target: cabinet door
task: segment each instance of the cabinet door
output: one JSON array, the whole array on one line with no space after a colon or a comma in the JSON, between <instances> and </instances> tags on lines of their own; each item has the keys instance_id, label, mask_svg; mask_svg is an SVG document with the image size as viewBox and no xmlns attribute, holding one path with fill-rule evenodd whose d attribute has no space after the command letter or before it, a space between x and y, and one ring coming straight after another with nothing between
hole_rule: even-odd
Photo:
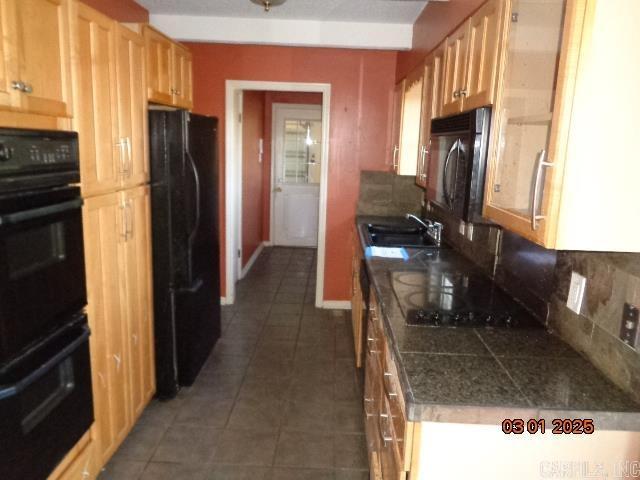
<instances>
[{"instance_id":1,"label":"cabinet door","mask_svg":"<svg viewBox=\"0 0 640 480\"><path fill-rule=\"evenodd\" d=\"M25 83L28 90L21 94L21 108L27 112L60 117L72 117L70 73L69 10L70 0L13 0L15 10L16 46L18 80Z\"/></svg>"},{"instance_id":2,"label":"cabinet door","mask_svg":"<svg viewBox=\"0 0 640 480\"><path fill-rule=\"evenodd\" d=\"M83 209L84 239L86 264L89 322L91 330L91 353L95 418L98 436L98 459L101 465L106 463L128 433L131 424L129 411L128 378L126 363L126 329L124 304L125 300L123 263L126 223L124 217L125 211L120 192L86 199Z\"/></svg>"},{"instance_id":3,"label":"cabinet door","mask_svg":"<svg viewBox=\"0 0 640 480\"><path fill-rule=\"evenodd\" d=\"M12 81L18 79L16 70L17 66L16 62L11 60L13 56L15 61L15 44L13 39L15 35L15 24L13 20L15 13L13 7L15 6L11 0L0 0L0 107L20 107L20 92L12 88Z\"/></svg>"},{"instance_id":4,"label":"cabinet door","mask_svg":"<svg viewBox=\"0 0 640 480\"><path fill-rule=\"evenodd\" d=\"M398 165L395 172L400 175L415 176L417 169L419 154L420 127L422 106L423 78L423 68L418 68L411 73L406 79L402 111L402 117L400 139L400 148Z\"/></svg>"},{"instance_id":5,"label":"cabinet door","mask_svg":"<svg viewBox=\"0 0 640 480\"><path fill-rule=\"evenodd\" d=\"M430 147L430 141L431 123L433 107L434 85L434 62L433 57L429 57L426 61L424 69L424 80L422 96L422 115L420 123L420 142L418 164L416 174L416 184L422 188L426 188L427 169L427 163Z\"/></svg>"},{"instance_id":6,"label":"cabinet door","mask_svg":"<svg viewBox=\"0 0 640 480\"><path fill-rule=\"evenodd\" d=\"M155 390L152 321L150 262L150 220L149 187L143 186L121 192L122 202L125 208L126 236L124 262L126 300L125 304L126 314L129 369L129 394L134 422L138 418L150 400Z\"/></svg>"},{"instance_id":7,"label":"cabinet door","mask_svg":"<svg viewBox=\"0 0 640 480\"><path fill-rule=\"evenodd\" d=\"M118 145L116 105L116 94L115 47L114 38L115 22L82 3L77 3L77 14L74 21L73 34L73 47L75 52L73 66L73 84L74 106L73 128L79 132L79 140L81 185L83 196L87 197L115 190L120 184L124 160L122 148Z\"/></svg>"},{"instance_id":8,"label":"cabinet door","mask_svg":"<svg viewBox=\"0 0 640 480\"><path fill-rule=\"evenodd\" d=\"M145 27L143 31L146 53L147 97L150 102L154 102L169 105L173 104L172 65L172 42L160 33L149 27Z\"/></svg>"},{"instance_id":9,"label":"cabinet door","mask_svg":"<svg viewBox=\"0 0 640 480\"><path fill-rule=\"evenodd\" d=\"M362 364L363 324L363 297L360 284L360 274L361 258L358 232L354 230L353 246L352 251L352 294L351 305L352 325L354 340L354 347L356 364L356 368L360 368Z\"/></svg>"},{"instance_id":10,"label":"cabinet door","mask_svg":"<svg viewBox=\"0 0 640 480\"><path fill-rule=\"evenodd\" d=\"M398 173L400 155L403 107L405 81L404 80L395 86L393 93L392 129L392 149L391 156L392 168L394 172Z\"/></svg>"},{"instance_id":11,"label":"cabinet door","mask_svg":"<svg viewBox=\"0 0 640 480\"><path fill-rule=\"evenodd\" d=\"M563 2L529 2L513 0L507 6L508 27L506 45L501 59L503 63L496 107L494 111L492 145L490 150L484 215L505 227L518 233L535 242L543 244L548 222L540 217L546 214L548 202L553 191L546 188L552 182L556 169L552 167L554 159L549 156L549 142L553 133L552 116L559 98L556 94L561 39L563 35L565 11Z\"/></svg>"},{"instance_id":12,"label":"cabinet door","mask_svg":"<svg viewBox=\"0 0 640 480\"><path fill-rule=\"evenodd\" d=\"M461 112L463 102L467 63L467 54L469 38L470 22L467 21L445 41L445 60L443 86L443 102L442 115L446 116Z\"/></svg>"},{"instance_id":13,"label":"cabinet door","mask_svg":"<svg viewBox=\"0 0 640 480\"><path fill-rule=\"evenodd\" d=\"M141 36L126 27L118 25L116 38L117 90L118 135L119 141L123 143L124 173L122 180L122 187L129 187L146 183L149 179L149 168L146 135L147 117L146 82L144 66L144 42Z\"/></svg>"},{"instance_id":14,"label":"cabinet door","mask_svg":"<svg viewBox=\"0 0 640 480\"><path fill-rule=\"evenodd\" d=\"M172 75L173 81L173 102L176 106L188 109L193 108L192 87L192 62L191 53L185 48L177 44L173 44L173 71Z\"/></svg>"},{"instance_id":15,"label":"cabinet door","mask_svg":"<svg viewBox=\"0 0 640 480\"><path fill-rule=\"evenodd\" d=\"M466 86L463 90L467 92L463 97L463 110L469 110L489 105L494 103L498 65L498 61L501 36L503 1L491 0L478 10L470 20L469 45Z\"/></svg>"},{"instance_id":16,"label":"cabinet door","mask_svg":"<svg viewBox=\"0 0 640 480\"><path fill-rule=\"evenodd\" d=\"M431 117L434 119L442 117L443 103L443 89L445 69L444 70L445 60L445 41L432 52L431 56L433 67L433 89L432 110Z\"/></svg>"}]
</instances>

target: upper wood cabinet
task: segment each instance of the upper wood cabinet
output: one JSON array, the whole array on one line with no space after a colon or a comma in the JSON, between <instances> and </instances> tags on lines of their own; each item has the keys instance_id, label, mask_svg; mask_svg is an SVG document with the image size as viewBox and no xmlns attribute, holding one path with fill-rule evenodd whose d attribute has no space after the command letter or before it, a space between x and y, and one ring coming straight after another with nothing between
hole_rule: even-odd
<instances>
[{"instance_id":1,"label":"upper wood cabinet","mask_svg":"<svg viewBox=\"0 0 640 480\"><path fill-rule=\"evenodd\" d=\"M148 91L147 97L150 102L190 109L193 104L192 65L191 54L187 49L146 24L143 29L146 47L146 56Z\"/></svg>"},{"instance_id":2,"label":"upper wood cabinet","mask_svg":"<svg viewBox=\"0 0 640 480\"><path fill-rule=\"evenodd\" d=\"M0 106L13 110L37 114L60 117L68 117L72 116L71 93L69 22L70 0L0 0L0 9L2 36L2 60L0 60Z\"/></svg>"},{"instance_id":3,"label":"upper wood cabinet","mask_svg":"<svg viewBox=\"0 0 640 480\"><path fill-rule=\"evenodd\" d=\"M123 170L121 186L125 188L140 185L149 180L149 172L147 128L148 119L147 112L145 58L145 44L142 37L125 26L117 25L116 30L116 61L118 136L121 147L118 151L118 158L122 158Z\"/></svg>"},{"instance_id":4,"label":"upper wood cabinet","mask_svg":"<svg viewBox=\"0 0 640 480\"><path fill-rule=\"evenodd\" d=\"M497 72L497 61L499 53L504 2L497 0L490 0L445 40L445 63L443 77L442 117L494 103Z\"/></svg>"},{"instance_id":5,"label":"upper wood cabinet","mask_svg":"<svg viewBox=\"0 0 640 480\"><path fill-rule=\"evenodd\" d=\"M507 11L497 101L494 112L485 197L484 215L504 227L548 248L640 252L640 228L637 195L637 180L640 176L640 162L633 160L640 107L640 62L629 60L637 57L636 46L640 44L640 31L635 23L640 16L640 3L635 0L620 0L613 9L609 2L600 0L578 0L534 2L512 0L505 3Z\"/></svg>"},{"instance_id":6,"label":"upper wood cabinet","mask_svg":"<svg viewBox=\"0 0 640 480\"><path fill-rule=\"evenodd\" d=\"M190 110L193 106L193 98L192 94L193 90L192 79L192 57L190 52L185 48L177 44L172 44L173 54L172 58L173 62L173 75L174 81L173 102L176 106Z\"/></svg>"},{"instance_id":7,"label":"upper wood cabinet","mask_svg":"<svg viewBox=\"0 0 640 480\"><path fill-rule=\"evenodd\" d=\"M423 73L422 68L417 68L407 78L397 85L394 91L393 124L393 137L394 145L392 154L393 168L395 174L415 176L418 163L420 132L420 126L422 107Z\"/></svg>"},{"instance_id":8,"label":"upper wood cabinet","mask_svg":"<svg viewBox=\"0 0 640 480\"><path fill-rule=\"evenodd\" d=\"M146 77L144 69L144 42L141 36L82 3L78 3L72 31L74 54L73 70L75 107L72 127L79 132L81 163L81 185L83 196L87 197L142 184L149 180L147 145L147 122Z\"/></svg>"}]
</instances>

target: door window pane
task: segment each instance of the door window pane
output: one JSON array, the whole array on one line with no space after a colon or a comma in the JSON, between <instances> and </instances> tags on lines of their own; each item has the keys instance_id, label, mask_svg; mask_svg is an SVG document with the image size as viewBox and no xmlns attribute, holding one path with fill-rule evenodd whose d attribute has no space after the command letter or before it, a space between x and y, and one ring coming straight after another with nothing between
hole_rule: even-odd
<instances>
[{"instance_id":1,"label":"door window pane","mask_svg":"<svg viewBox=\"0 0 640 480\"><path fill-rule=\"evenodd\" d=\"M285 183L310 184L318 184L320 180L321 138L321 121L315 121L292 119L286 119L284 130L284 148L283 177Z\"/></svg>"}]
</instances>

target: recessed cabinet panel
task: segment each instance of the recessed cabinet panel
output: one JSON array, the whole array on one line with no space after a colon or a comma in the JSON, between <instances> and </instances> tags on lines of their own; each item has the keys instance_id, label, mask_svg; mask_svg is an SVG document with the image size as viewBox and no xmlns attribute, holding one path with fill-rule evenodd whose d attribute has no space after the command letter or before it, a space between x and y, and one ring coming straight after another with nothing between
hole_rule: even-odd
<instances>
[{"instance_id":1,"label":"recessed cabinet panel","mask_svg":"<svg viewBox=\"0 0 640 480\"><path fill-rule=\"evenodd\" d=\"M465 85L467 69L467 54L469 38L470 25L470 21L468 21L447 38L445 46L445 67L443 79L443 100L442 115L446 116L460 112L462 109L462 104L464 97L468 93L465 89Z\"/></svg>"}]
</instances>

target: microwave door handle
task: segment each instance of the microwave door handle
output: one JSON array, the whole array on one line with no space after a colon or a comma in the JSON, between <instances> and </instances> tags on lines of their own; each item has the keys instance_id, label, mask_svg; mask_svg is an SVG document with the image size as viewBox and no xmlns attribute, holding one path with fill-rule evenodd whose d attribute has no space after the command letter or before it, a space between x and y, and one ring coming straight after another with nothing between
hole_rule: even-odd
<instances>
[{"instance_id":1,"label":"microwave door handle","mask_svg":"<svg viewBox=\"0 0 640 480\"><path fill-rule=\"evenodd\" d=\"M460 159L462 140L458 139L456 143L456 148L455 167L454 174L452 177L450 184L450 199L452 208L454 208L456 198L457 182Z\"/></svg>"},{"instance_id":2,"label":"microwave door handle","mask_svg":"<svg viewBox=\"0 0 640 480\"><path fill-rule=\"evenodd\" d=\"M19 394L58 365L64 359L72 353L89 338L90 333L89 326L82 326L82 334L64 348L24 378L13 384L0 386L0 400Z\"/></svg>"},{"instance_id":3,"label":"microwave door handle","mask_svg":"<svg viewBox=\"0 0 640 480\"><path fill-rule=\"evenodd\" d=\"M457 140L452 146L448 153L446 158L443 172L442 183L444 197L446 202L449 207L451 207L451 201L448 189L447 178L448 170L452 154L456 151L457 145Z\"/></svg>"},{"instance_id":4,"label":"microwave door handle","mask_svg":"<svg viewBox=\"0 0 640 480\"><path fill-rule=\"evenodd\" d=\"M81 207L83 203L83 199L79 198L77 199L48 206L47 206L0 216L0 226L15 224L44 217L77 209Z\"/></svg>"}]
</instances>

